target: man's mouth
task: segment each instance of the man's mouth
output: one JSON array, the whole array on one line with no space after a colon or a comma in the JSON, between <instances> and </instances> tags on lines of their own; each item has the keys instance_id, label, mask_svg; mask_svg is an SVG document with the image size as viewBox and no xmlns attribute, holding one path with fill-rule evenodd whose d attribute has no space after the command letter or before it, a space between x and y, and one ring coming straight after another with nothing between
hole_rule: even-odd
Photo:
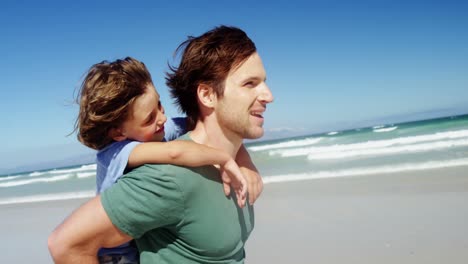
<instances>
[{"instance_id":1,"label":"man's mouth","mask_svg":"<svg viewBox=\"0 0 468 264\"><path fill-rule=\"evenodd\" d=\"M259 118L263 118L263 112L264 114L266 109L263 107L257 107L257 109L253 109L255 110L250 111L250 114L254 116Z\"/></svg>"},{"instance_id":2,"label":"man's mouth","mask_svg":"<svg viewBox=\"0 0 468 264\"><path fill-rule=\"evenodd\" d=\"M250 114L254 116L259 118L263 118L263 115L264 111L251 111Z\"/></svg>"}]
</instances>

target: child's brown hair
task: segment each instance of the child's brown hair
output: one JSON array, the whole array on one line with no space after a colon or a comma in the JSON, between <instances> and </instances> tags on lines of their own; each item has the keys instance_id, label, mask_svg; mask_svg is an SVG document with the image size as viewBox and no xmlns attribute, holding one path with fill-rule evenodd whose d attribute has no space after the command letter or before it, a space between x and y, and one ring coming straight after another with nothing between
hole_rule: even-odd
<instances>
[{"instance_id":1,"label":"child's brown hair","mask_svg":"<svg viewBox=\"0 0 468 264\"><path fill-rule=\"evenodd\" d=\"M127 57L113 62L103 61L92 66L88 71L81 85L79 93L76 100L80 107L78 116L75 124L78 140L88 147L98 150L102 149L114 141L109 135L109 130L120 126L129 116L131 107L138 96L143 95L146 89L153 87L151 76L145 65L141 62L131 57Z\"/></svg>"}]
</instances>

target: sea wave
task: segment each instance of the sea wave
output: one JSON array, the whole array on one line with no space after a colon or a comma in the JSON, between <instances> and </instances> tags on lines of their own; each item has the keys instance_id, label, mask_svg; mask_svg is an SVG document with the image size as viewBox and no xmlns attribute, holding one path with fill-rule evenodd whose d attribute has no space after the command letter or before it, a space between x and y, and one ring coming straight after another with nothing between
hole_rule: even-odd
<instances>
[{"instance_id":1,"label":"sea wave","mask_svg":"<svg viewBox=\"0 0 468 264\"><path fill-rule=\"evenodd\" d=\"M313 172L294 174L290 174L264 177L264 184L275 183L297 181L317 179L342 177L371 175L391 173L406 172L436 169L455 167L464 166L468 166L468 158L463 158L461 159L457 159L442 161L431 161L420 163L408 163L397 165L393 165L370 167L364 167L351 169L331 171L323 171Z\"/></svg>"},{"instance_id":2,"label":"sea wave","mask_svg":"<svg viewBox=\"0 0 468 264\"><path fill-rule=\"evenodd\" d=\"M399 127L397 126L392 126L394 127L382 128L377 128L373 130L374 132L379 133L386 132L390 132L395 130Z\"/></svg>"},{"instance_id":3,"label":"sea wave","mask_svg":"<svg viewBox=\"0 0 468 264\"><path fill-rule=\"evenodd\" d=\"M335 159L356 157L365 156L375 156L396 154L403 153L410 153L430 151L438 150L455 147L459 147L468 146L468 138L463 140L443 141L411 145L403 146L398 146L383 148L366 149L345 151L336 152L320 153L312 153L308 155L308 160L314 160Z\"/></svg>"},{"instance_id":4,"label":"sea wave","mask_svg":"<svg viewBox=\"0 0 468 264\"><path fill-rule=\"evenodd\" d=\"M14 176L0 177L0 181L10 180L22 177L23 176L17 175L19 176Z\"/></svg>"},{"instance_id":5,"label":"sea wave","mask_svg":"<svg viewBox=\"0 0 468 264\"><path fill-rule=\"evenodd\" d=\"M293 140L285 142L279 143L260 146L256 146L248 147L248 150L255 151L259 151L273 149L285 148L296 147L312 145L316 144L322 140L321 136L320 138L309 138L301 140Z\"/></svg>"},{"instance_id":6,"label":"sea wave","mask_svg":"<svg viewBox=\"0 0 468 264\"><path fill-rule=\"evenodd\" d=\"M44 183L49 182L53 182L65 180L70 178L74 175L70 174L64 174L66 175L54 176L55 177L39 178L12 181L0 183L0 187L10 187L24 185L28 184L44 182Z\"/></svg>"},{"instance_id":7,"label":"sea wave","mask_svg":"<svg viewBox=\"0 0 468 264\"><path fill-rule=\"evenodd\" d=\"M80 169L87 170L96 170L97 166L97 164L90 164L86 165L82 165L80 168Z\"/></svg>"},{"instance_id":8,"label":"sea wave","mask_svg":"<svg viewBox=\"0 0 468 264\"><path fill-rule=\"evenodd\" d=\"M77 173L77 177L80 178L85 178L92 177L96 176L96 172L88 172L84 173Z\"/></svg>"},{"instance_id":9,"label":"sea wave","mask_svg":"<svg viewBox=\"0 0 468 264\"><path fill-rule=\"evenodd\" d=\"M0 200L0 205L11 204L27 203L38 202L50 201L59 200L64 200L84 198L88 198L92 197L96 195L95 191L82 191L80 192L76 192L60 193L40 195L35 195L19 197L13 197L5 198Z\"/></svg>"},{"instance_id":10,"label":"sea wave","mask_svg":"<svg viewBox=\"0 0 468 264\"><path fill-rule=\"evenodd\" d=\"M89 165L82 165L82 166L78 168L68 169L58 169L60 170L54 169L55 170L46 171L43 173L52 174L57 174L70 173L74 173L86 171L95 171L97 167L97 165L96 164L93 164Z\"/></svg>"},{"instance_id":11,"label":"sea wave","mask_svg":"<svg viewBox=\"0 0 468 264\"><path fill-rule=\"evenodd\" d=\"M342 144L327 146L301 148L289 149L270 150L268 155L279 155L283 157L287 157L313 155L328 155L325 153L340 153L354 151L369 151L372 149L382 149L397 145L409 145L424 142L429 142L433 141L440 142L450 142L451 139L459 139L468 138L468 130L462 130L458 131L440 132L433 134L405 137L383 140L378 140L356 143L346 144ZM440 147L439 144L435 144L434 148Z\"/></svg>"},{"instance_id":12,"label":"sea wave","mask_svg":"<svg viewBox=\"0 0 468 264\"><path fill-rule=\"evenodd\" d=\"M41 176L49 174L57 174L74 173L88 171L95 171L97 167L97 165L95 164L89 164L87 165L83 165L77 168L65 169L55 169L43 171L36 171L28 174L28 176L34 177Z\"/></svg>"},{"instance_id":13,"label":"sea wave","mask_svg":"<svg viewBox=\"0 0 468 264\"><path fill-rule=\"evenodd\" d=\"M38 172L36 171L31 173L27 176L35 177L40 176L46 174L46 172Z\"/></svg>"}]
</instances>

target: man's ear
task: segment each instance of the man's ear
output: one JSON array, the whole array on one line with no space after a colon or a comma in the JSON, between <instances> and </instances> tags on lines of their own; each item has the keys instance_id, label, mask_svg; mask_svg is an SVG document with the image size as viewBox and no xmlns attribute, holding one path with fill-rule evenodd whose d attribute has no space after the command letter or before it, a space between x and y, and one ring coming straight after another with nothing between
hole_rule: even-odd
<instances>
[{"instance_id":1,"label":"man's ear","mask_svg":"<svg viewBox=\"0 0 468 264\"><path fill-rule=\"evenodd\" d=\"M127 137L123 134L121 129L119 128L111 128L108 133L108 136L112 138L113 140L118 141L122 141L127 139Z\"/></svg>"},{"instance_id":2,"label":"man's ear","mask_svg":"<svg viewBox=\"0 0 468 264\"><path fill-rule=\"evenodd\" d=\"M216 98L215 92L211 86L204 84L199 84L197 90L198 101L204 106L209 108L213 108L215 104Z\"/></svg>"}]
</instances>

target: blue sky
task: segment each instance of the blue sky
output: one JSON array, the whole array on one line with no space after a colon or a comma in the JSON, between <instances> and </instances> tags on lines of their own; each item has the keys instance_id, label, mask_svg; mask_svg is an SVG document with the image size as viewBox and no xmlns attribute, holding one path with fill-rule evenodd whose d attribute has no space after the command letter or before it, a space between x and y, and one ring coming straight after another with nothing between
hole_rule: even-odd
<instances>
[{"instance_id":1,"label":"blue sky","mask_svg":"<svg viewBox=\"0 0 468 264\"><path fill-rule=\"evenodd\" d=\"M164 82L164 74L176 48L189 35L198 35L220 24L242 27L255 42L265 65L269 85L276 99L266 112L266 139L287 135L300 135L383 123L468 113L468 4L464 1L313 1L289 1L154 1L37 1L3 1L0 5L0 69L1 75L0 132L4 142L0 152L0 172L30 164L43 164L89 152L78 143L75 136L67 136L72 130L78 108L73 103L74 93L85 71L94 63L131 56L143 61L150 70L167 112L171 116L179 116L173 105Z\"/></svg>"}]
</instances>

